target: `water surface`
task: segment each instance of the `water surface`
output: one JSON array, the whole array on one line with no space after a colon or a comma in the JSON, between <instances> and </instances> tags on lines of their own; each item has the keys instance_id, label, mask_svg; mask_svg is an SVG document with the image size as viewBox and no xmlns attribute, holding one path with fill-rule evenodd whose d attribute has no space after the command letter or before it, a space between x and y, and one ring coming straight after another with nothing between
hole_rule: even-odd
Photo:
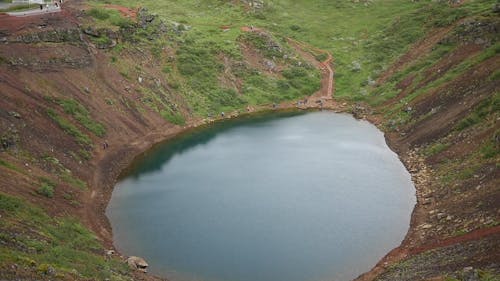
<instances>
[{"instance_id":1,"label":"water surface","mask_svg":"<svg viewBox=\"0 0 500 281\"><path fill-rule=\"evenodd\" d=\"M408 173L396 155L386 145L383 134L368 122L355 120L352 116L327 112L315 112L305 114L286 116L272 116L221 123L211 128L190 133L167 143L149 152L115 188L107 213L112 224L116 246L125 254L144 257L150 265L150 272L168 277L173 281L197 280L220 281L292 281L349 280L368 270L391 249L399 245L407 231L411 212L415 203L414 189Z\"/></svg>"}]
</instances>

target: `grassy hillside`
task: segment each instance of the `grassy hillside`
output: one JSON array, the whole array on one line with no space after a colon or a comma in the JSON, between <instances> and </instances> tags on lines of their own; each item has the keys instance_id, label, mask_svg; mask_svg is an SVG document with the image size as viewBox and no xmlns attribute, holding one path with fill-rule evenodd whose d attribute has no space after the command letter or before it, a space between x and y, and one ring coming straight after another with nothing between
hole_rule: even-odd
<instances>
[{"instance_id":1,"label":"grassy hillside","mask_svg":"<svg viewBox=\"0 0 500 281\"><path fill-rule=\"evenodd\" d=\"M79 223L78 219L69 217L59 218L51 218L41 209L19 199L0 193L0 208L2 216L0 223L0 265L2 269L1 278L5 280L16 279L15 275L30 276L34 279L42 278L57 279L70 279L80 280L92 278L98 280L132 280L127 276L128 270L124 263L117 258L105 258L103 247L95 235ZM48 196L52 193L41 191L42 196Z\"/></svg>"},{"instance_id":2,"label":"grassy hillside","mask_svg":"<svg viewBox=\"0 0 500 281\"><path fill-rule=\"evenodd\" d=\"M388 65L406 50L410 44L415 42L427 32L435 28L447 26L461 18L490 11L495 0L469 1L459 7L452 7L445 1L407 1L389 0L367 1L307 1L266 1L263 9L257 10L246 8L234 1L146 1L141 2L142 6L146 7L168 20L178 22L192 27L189 33L195 41L205 45L217 45L217 50L223 50L237 55L239 51L236 42L240 33L239 28L244 25L262 27L274 33L278 38L291 37L330 51L334 54L336 71L336 93L338 98L361 100L371 100L366 97L372 90L371 86ZM137 7L136 1L117 0L110 2L130 7ZM230 32L220 32L220 26L230 25Z\"/></svg>"}]
</instances>

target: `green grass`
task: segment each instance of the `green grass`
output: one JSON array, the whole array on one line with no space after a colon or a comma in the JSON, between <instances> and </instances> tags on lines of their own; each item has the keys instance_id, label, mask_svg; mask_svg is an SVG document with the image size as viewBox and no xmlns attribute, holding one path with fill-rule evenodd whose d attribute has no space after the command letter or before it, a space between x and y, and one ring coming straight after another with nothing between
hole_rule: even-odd
<instances>
[{"instance_id":1,"label":"green grass","mask_svg":"<svg viewBox=\"0 0 500 281\"><path fill-rule=\"evenodd\" d=\"M3 159L0 159L0 166L2 166L14 171L20 172L20 169L16 166L11 163L10 163Z\"/></svg>"},{"instance_id":2,"label":"green grass","mask_svg":"<svg viewBox=\"0 0 500 281\"><path fill-rule=\"evenodd\" d=\"M369 94L373 89L365 82L371 79L376 79L385 68L407 50L410 44L418 40L430 29L449 25L461 18L471 15L488 12L496 1L484 0L472 1L454 9L445 3L426 1L377 0L368 5L340 0L318 0L312 6L310 0L266 0L266 7L263 11L255 12L246 11L242 6L232 2L212 0L206 1L187 0L183 1L161 1L145 0L140 3L168 22L173 21L190 27L178 39L178 65L181 78L175 75L175 71L169 71L169 77L186 81L179 88L190 104L195 112L205 113L227 107L241 107L241 98L245 103L266 102L278 99L273 95L265 97L265 91L287 88L275 81L248 75L247 89L243 98L227 96L228 92L223 89L219 91L213 89L222 87L215 82L220 69L217 54L223 53L235 58L241 56L238 45L239 37L252 42L257 48L262 50L265 57L277 57L281 55L266 45L266 41L256 34L243 34L238 30L242 26L252 26L268 29L279 44L284 37L291 37L332 52L335 58L336 78L336 94L339 99L372 100ZM132 7L138 4L133 0L112 0L111 3ZM395 91L391 90L389 94L378 97L379 102L394 95ZM218 28L223 25L230 25L229 31L223 32ZM352 71L353 62L359 62L360 70ZM229 97L233 98L231 105L225 100ZM222 100L217 99L217 95L221 95ZM260 84L252 83L259 80ZM95 6L99 2L93 1Z\"/></svg>"},{"instance_id":3,"label":"green grass","mask_svg":"<svg viewBox=\"0 0 500 281\"><path fill-rule=\"evenodd\" d=\"M476 106L472 113L460 121L455 127L456 131L461 131L476 124L483 122L486 122L488 117L496 113L500 112L500 93L495 93L494 95L484 100Z\"/></svg>"},{"instance_id":4,"label":"green grass","mask_svg":"<svg viewBox=\"0 0 500 281\"><path fill-rule=\"evenodd\" d=\"M37 193L44 196L49 198L53 198L54 194L54 186L52 186L46 183L42 183L42 184L38 190L37 188Z\"/></svg>"},{"instance_id":5,"label":"green grass","mask_svg":"<svg viewBox=\"0 0 500 281\"><path fill-rule=\"evenodd\" d=\"M91 8L91 9L87 11L87 14L91 16L96 19L101 20L105 20L109 18L110 16L110 11L106 9L95 8Z\"/></svg>"},{"instance_id":6,"label":"green grass","mask_svg":"<svg viewBox=\"0 0 500 281\"><path fill-rule=\"evenodd\" d=\"M167 111L163 111L161 114L165 119L174 124L179 125L184 125L186 120L185 119L180 113L174 113Z\"/></svg>"},{"instance_id":7,"label":"green grass","mask_svg":"<svg viewBox=\"0 0 500 281\"><path fill-rule=\"evenodd\" d=\"M94 234L80 224L76 219L69 217L56 217L48 216L43 210L15 197L0 193L0 213L3 217L0 221L0 264L4 269L15 263L22 267L30 268L41 275L50 266L54 268L58 274L75 276L75 271L78 279L84 279L103 280L107 278L114 280L132 280L127 276L128 270L124 263L116 259L106 260L103 254L103 249L100 242ZM30 231L22 231L19 227L28 227Z\"/></svg>"},{"instance_id":8,"label":"green grass","mask_svg":"<svg viewBox=\"0 0 500 281\"><path fill-rule=\"evenodd\" d=\"M83 133L74 125L69 121L55 112L54 110L50 109L47 110L47 115L54 121L58 124L61 129L62 129L68 134L74 137L79 144L83 146L91 146L92 142L88 135L87 135Z\"/></svg>"},{"instance_id":9,"label":"green grass","mask_svg":"<svg viewBox=\"0 0 500 281\"><path fill-rule=\"evenodd\" d=\"M73 99L56 99L55 102L61 106L66 114L72 115L79 123L97 136L102 137L106 134L106 131L104 125L92 119L88 110L82 105L77 101Z\"/></svg>"},{"instance_id":10,"label":"green grass","mask_svg":"<svg viewBox=\"0 0 500 281\"><path fill-rule=\"evenodd\" d=\"M40 180L40 186L36 191L37 193L41 195L49 198L53 198L56 185L53 181L47 178L41 177Z\"/></svg>"},{"instance_id":11,"label":"green grass","mask_svg":"<svg viewBox=\"0 0 500 281\"><path fill-rule=\"evenodd\" d=\"M95 23L99 27L110 28L123 27L127 27L132 25L132 20L128 19L121 16L120 12L112 9L107 9L99 6L95 6L85 12L97 21Z\"/></svg>"},{"instance_id":12,"label":"green grass","mask_svg":"<svg viewBox=\"0 0 500 281\"><path fill-rule=\"evenodd\" d=\"M82 190L84 190L87 188L87 184L83 181L79 179L74 177L71 173L72 172L63 172L60 176L61 179L65 182L69 184Z\"/></svg>"},{"instance_id":13,"label":"green grass","mask_svg":"<svg viewBox=\"0 0 500 281\"><path fill-rule=\"evenodd\" d=\"M425 148L424 153L427 156L432 156L437 154L447 149L450 145L451 144L440 143L442 142L437 142Z\"/></svg>"},{"instance_id":14,"label":"green grass","mask_svg":"<svg viewBox=\"0 0 500 281\"><path fill-rule=\"evenodd\" d=\"M480 151L479 149L482 158L485 159L489 159L494 158L500 155L500 147L497 140L499 139L500 135L500 130L498 130L492 135L491 139L487 140L486 143L481 146Z\"/></svg>"}]
</instances>

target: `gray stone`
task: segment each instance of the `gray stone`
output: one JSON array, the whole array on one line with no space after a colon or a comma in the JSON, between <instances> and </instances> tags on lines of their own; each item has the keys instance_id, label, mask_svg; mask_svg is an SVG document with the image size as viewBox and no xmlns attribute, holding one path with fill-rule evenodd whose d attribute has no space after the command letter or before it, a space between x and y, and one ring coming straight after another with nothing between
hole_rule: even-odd
<instances>
[{"instance_id":1,"label":"gray stone","mask_svg":"<svg viewBox=\"0 0 500 281\"><path fill-rule=\"evenodd\" d=\"M431 224L424 224L420 227L423 229L429 229L433 227Z\"/></svg>"},{"instance_id":2,"label":"gray stone","mask_svg":"<svg viewBox=\"0 0 500 281\"><path fill-rule=\"evenodd\" d=\"M500 3L496 3L493 7L492 11L495 13L500 13Z\"/></svg>"},{"instance_id":3,"label":"gray stone","mask_svg":"<svg viewBox=\"0 0 500 281\"><path fill-rule=\"evenodd\" d=\"M352 64L351 70L354 72L359 72L361 69L361 64L357 61L353 61Z\"/></svg>"},{"instance_id":4,"label":"gray stone","mask_svg":"<svg viewBox=\"0 0 500 281\"><path fill-rule=\"evenodd\" d=\"M21 115L18 113L14 111L10 111L12 112L9 112L9 115L17 119L21 119Z\"/></svg>"},{"instance_id":5,"label":"gray stone","mask_svg":"<svg viewBox=\"0 0 500 281\"><path fill-rule=\"evenodd\" d=\"M56 270L51 266L50 265L47 269L46 274L50 276L55 276L56 274Z\"/></svg>"},{"instance_id":6,"label":"gray stone","mask_svg":"<svg viewBox=\"0 0 500 281\"><path fill-rule=\"evenodd\" d=\"M276 64L273 62L269 60L265 60L264 63L264 64L268 71L274 71L276 67Z\"/></svg>"},{"instance_id":7,"label":"gray stone","mask_svg":"<svg viewBox=\"0 0 500 281\"><path fill-rule=\"evenodd\" d=\"M135 270L137 270L143 272L147 272L147 267L149 266L145 260L143 258L135 256L129 256L126 261L129 267Z\"/></svg>"}]
</instances>

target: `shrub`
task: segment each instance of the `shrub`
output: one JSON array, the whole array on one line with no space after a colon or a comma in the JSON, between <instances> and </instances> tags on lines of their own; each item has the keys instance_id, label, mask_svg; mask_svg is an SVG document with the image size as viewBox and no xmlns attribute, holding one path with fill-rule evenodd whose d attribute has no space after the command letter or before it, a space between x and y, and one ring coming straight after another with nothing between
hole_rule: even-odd
<instances>
[{"instance_id":1,"label":"shrub","mask_svg":"<svg viewBox=\"0 0 500 281\"><path fill-rule=\"evenodd\" d=\"M93 8L88 11L87 10L87 14L93 17L94 18L101 20L105 20L109 18L110 16L109 12L107 10L103 9L95 8Z\"/></svg>"},{"instance_id":2,"label":"shrub","mask_svg":"<svg viewBox=\"0 0 500 281\"><path fill-rule=\"evenodd\" d=\"M42 184L38 190L37 189L37 193L46 197L51 198L53 197L54 193L54 187L48 183L42 183Z\"/></svg>"},{"instance_id":3,"label":"shrub","mask_svg":"<svg viewBox=\"0 0 500 281\"><path fill-rule=\"evenodd\" d=\"M161 114L165 119L174 124L179 125L184 125L185 123L185 118L179 113L172 113L163 111Z\"/></svg>"},{"instance_id":4,"label":"shrub","mask_svg":"<svg viewBox=\"0 0 500 281\"><path fill-rule=\"evenodd\" d=\"M428 156L436 155L437 154L445 150L450 146L449 144L445 144L438 142L428 146L424 151L424 153Z\"/></svg>"}]
</instances>

